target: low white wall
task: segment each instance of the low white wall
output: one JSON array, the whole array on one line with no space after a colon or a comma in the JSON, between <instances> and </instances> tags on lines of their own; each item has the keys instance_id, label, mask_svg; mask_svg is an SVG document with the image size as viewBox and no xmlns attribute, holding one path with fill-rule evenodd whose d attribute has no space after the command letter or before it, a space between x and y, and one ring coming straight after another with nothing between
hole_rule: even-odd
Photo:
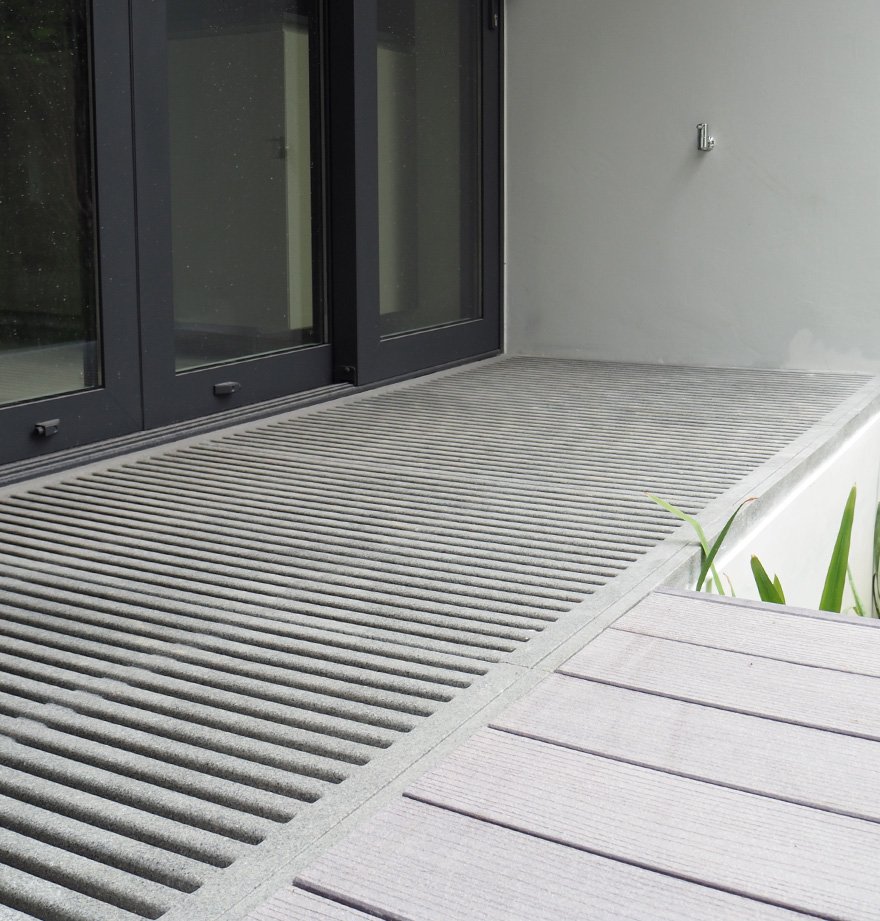
<instances>
[{"instance_id":1,"label":"low white wall","mask_svg":"<svg viewBox=\"0 0 880 921\"><path fill-rule=\"evenodd\" d=\"M880 372L880 4L877 0L547 0L507 0L508 341L510 352L717 366L796 368ZM718 142L714 152L696 151L696 124L707 120Z\"/></svg>"},{"instance_id":2,"label":"low white wall","mask_svg":"<svg viewBox=\"0 0 880 921\"><path fill-rule=\"evenodd\" d=\"M756 525L718 557L718 570L730 577L738 597L759 598L750 567L751 554L757 555L771 576L778 574L789 604L817 609L845 502L852 484L857 484L858 490L850 556L850 563L858 591L866 608L870 611L874 519L878 500L878 467L880 463L880 415L876 415L846 441L838 451L760 518ZM849 587L844 595L844 610L853 605Z\"/></svg>"}]
</instances>

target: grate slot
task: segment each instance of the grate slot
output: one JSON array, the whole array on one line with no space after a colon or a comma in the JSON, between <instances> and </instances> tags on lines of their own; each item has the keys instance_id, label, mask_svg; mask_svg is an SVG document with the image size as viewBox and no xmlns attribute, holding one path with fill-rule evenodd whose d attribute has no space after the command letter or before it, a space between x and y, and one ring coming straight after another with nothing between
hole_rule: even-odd
<instances>
[{"instance_id":1,"label":"grate slot","mask_svg":"<svg viewBox=\"0 0 880 921\"><path fill-rule=\"evenodd\" d=\"M363 603L357 600L341 599L332 604L322 603L326 600L316 595L314 602L288 598L283 592L269 592L263 584L257 592L252 589L243 591L223 577L221 566L212 572L203 566L193 565L189 579L184 578L185 570L153 563L156 555L144 550L140 555L141 565L132 567L135 573L142 572L165 585L173 584L198 591L203 596L217 596L230 601L247 600L280 611L301 615L310 622L315 621L345 628L348 624L423 637L460 654L465 653L471 648L492 653L508 652L515 648L515 642L529 638L529 633L515 626L496 622L504 617L486 612L484 618L460 616L434 611L416 611L411 606L395 607L381 602ZM33 593L45 598L76 599L75 593L40 585L32 588ZM118 594L104 589L104 594L111 604ZM103 555L100 550L92 549L98 563Z\"/></svg>"},{"instance_id":2,"label":"grate slot","mask_svg":"<svg viewBox=\"0 0 880 921\"><path fill-rule=\"evenodd\" d=\"M42 807L56 814L80 821L96 829L109 831L125 837L208 866L222 868L230 865L241 852L242 847L219 835L192 827L188 824L118 802L15 769L7 764L0 774L0 792L23 803Z\"/></svg>"},{"instance_id":3,"label":"grate slot","mask_svg":"<svg viewBox=\"0 0 880 921\"><path fill-rule=\"evenodd\" d=\"M128 775L124 759L106 759L109 767L105 768L91 762L101 759L101 751L87 743L76 744L76 739L67 739L69 754L59 754L52 750L55 739L63 736L35 723L19 720L11 727L21 739L0 733L0 764L78 790L110 798L117 802L143 811L145 822L150 823L155 815L168 818L197 830L242 843L257 844L277 827L278 822L190 795L183 790ZM284 818L291 818L294 810L285 810Z\"/></svg>"},{"instance_id":4,"label":"grate slot","mask_svg":"<svg viewBox=\"0 0 880 921\"><path fill-rule=\"evenodd\" d=\"M82 893L72 887L47 880L38 875L24 871L0 861L0 904L25 912L27 921L32 921L33 917L55 921L140 921L147 916L120 908L102 899L96 899Z\"/></svg>"},{"instance_id":5,"label":"grate slot","mask_svg":"<svg viewBox=\"0 0 880 921\"><path fill-rule=\"evenodd\" d=\"M170 744L164 745L137 730L112 725L77 713L62 705L53 703L39 704L21 698L11 703L11 695L5 692L2 696L3 713L0 717L0 732L22 744L120 774L125 777L168 788L217 807L233 820L233 827L242 823L242 816L249 816L246 826L252 837L262 839L271 828L270 823L285 822L295 814L297 805L315 798L314 790L308 790L309 800L294 777L281 785L292 789L281 792L270 789L273 783L260 777L259 765L246 784L233 779L242 773L231 758L229 767L221 767L226 777L208 773L177 762L188 761L189 750Z\"/></svg>"},{"instance_id":6,"label":"grate slot","mask_svg":"<svg viewBox=\"0 0 880 921\"><path fill-rule=\"evenodd\" d=\"M268 540L279 538L281 546L303 549L300 545L315 545L315 538L320 537L334 547L354 548L358 554L372 549L398 560L426 558L444 565L450 558L470 565L471 571L490 571L497 569L508 581L521 571L552 583L563 575L570 579L577 577L588 584L595 581L583 579L598 567L598 574L613 575L634 558L630 553L621 564L611 557L592 562L588 554L564 553L556 570L548 560L527 548L521 553L509 553L502 548L488 549L476 541L444 542L442 535L401 533L374 523L372 528L361 527L354 521L348 527L326 523L319 519L310 520L305 528L296 526L297 513L273 514L268 508L262 516L247 508L224 508L222 500L212 504L212 512L206 515L204 502L188 502L180 496L170 514L181 514L197 523L206 522L209 526L204 529L206 546L212 546L218 527L234 533L236 525L248 524L250 533L258 527ZM80 518L100 526L99 530L107 533L130 532L131 526L123 528L118 523L128 517L141 527L153 520L167 522L163 510L145 498L123 500L117 497L115 507L112 499L91 490L81 491L85 499L78 505L66 504L65 513L75 519ZM46 512L38 506L28 514L26 501L17 498L12 500L20 509L10 522L11 529L22 519L36 518ZM94 515L102 500L111 519L119 512L119 521L109 522ZM53 494L50 499L54 507L62 500ZM304 539L309 533L313 538L310 542ZM684 509L694 511L690 506L684 505Z\"/></svg>"},{"instance_id":7,"label":"grate slot","mask_svg":"<svg viewBox=\"0 0 880 921\"><path fill-rule=\"evenodd\" d=\"M64 849L0 827L0 862L11 868L22 870L28 874L144 918L153 919L158 918L179 899L179 893L161 885L114 868Z\"/></svg>"},{"instance_id":8,"label":"grate slot","mask_svg":"<svg viewBox=\"0 0 880 921\"><path fill-rule=\"evenodd\" d=\"M181 660L209 654L211 663L222 663L227 659L246 669L249 663L269 664L272 669L285 669L285 683L295 684L297 674L312 674L367 687L373 687L400 695L411 695L429 700L448 701L452 692L445 689L444 685L465 686L463 678L457 680L439 669L429 677L415 678L395 675L389 662L387 674L380 670L381 657L366 657L359 666L284 652L277 648L265 648L168 627L153 627L147 623L84 609L64 608L62 616L50 613L45 606L35 614L22 608L7 607L2 610L7 621L38 625L46 620L59 635L90 637L103 636L109 646L150 652L162 648ZM17 597L10 581L9 598ZM77 572L58 567L57 572Z\"/></svg>"},{"instance_id":9,"label":"grate slot","mask_svg":"<svg viewBox=\"0 0 880 921\"><path fill-rule=\"evenodd\" d=\"M301 688L307 691L418 716L431 715L438 702L449 700L451 695L440 693L422 683L400 681L409 686L409 693L377 688L362 675L362 682L341 680L328 677L314 678L307 674L299 675L293 665L251 663L247 658L236 658L225 652L194 649L158 638L151 640L130 637L118 626L108 629L91 624L85 629L45 609L38 613L31 613L25 609L0 606L4 618L0 623L0 631L24 640L39 632L48 646L86 654L98 651L105 660L118 664L137 664L141 657L149 667L156 667L156 656L169 661L171 667L194 665L224 674L253 678L293 689ZM319 736L308 736L303 733L303 738L317 744Z\"/></svg>"},{"instance_id":10,"label":"grate slot","mask_svg":"<svg viewBox=\"0 0 880 921\"><path fill-rule=\"evenodd\" d=\"M179 662L156 651L148 654L131 651L125 656L117 655L116 647L92 640L61 639L55 631L0 623L0 632L20 643L31 643L33 656L42 661L73 666L79 671L105 678L113 678L130 686L176 694L179 699L196 700L214 690L233 693L241 698L284 704L295 710L307 710L314 718L327 717L327 731L342 734L347 731L362 734L359 726L347 730L345 721L376 726L396 732L407 732L415 723L414 716L390 707L323 694L315 690L303 690L295 686L298 682L277 682L237 675L210 667ZM384 739L373 737L365 745L382 745ZM16 655L28 655L24 646L16 646ZM113 659L123 659L125 664L119 664ZM135 682L133 674L141 680ZM190 692L189 685L196 685Z\"/></svg>"},{"instance_id":11,"label":"grate slot","mask_svg":"<svg viewBox=\"0 0 880 921\"><path fill-rule=\"evenodd\" d=\"M212 871L204 864L104 829L99 829L87 823L0 794L0 827L64 849L142 878L185 893L193 892L201 886Z\"/></svg>"},{"instance_id":12,"label":"grate slot","mask_svg":"<svg viewBox=\"0 0 880 921\"><path fill-rule=\"evenodd\" d=\"M252 605L224 604L212 598L209 620L206 614L204 597L199 607L197 593L163 591L159 586L150 586L151 594L143 590L137 593L116 592L117 597L139 599L143 606L130 608L136 613L119 619L132 633L144 633L143 624L178 627L182 624L191 628L194 634L189 642L197 643L201 634L239 640L279 651L291 649L311 652L319 662L326 657L331 661L376 663L375 668L404 676L431 673L416 670L419 665L451 669L453 662L457 671L467 674L485 674L486 665L461 656L445 655L417 644L418 638L400 637L383 642L383 632L351 626L335 631L296 627L272 616L273 612ZM98 591L108 582L107 578L83 571L76 573L86 592ZM67 606L65 616L86 623L100 601L92 596L90 608ZM16 560L17 567L31 570L34 578L45 569L20 558ZM129 607L111 607L106 616L112 618L114 613L128 614ZM182 603L174 599L192 596L193 603ZM373 650L382 650L386 655L374 655ZM52 564L47 562L44 567L51 570ZM361 645L366 651L358 654ZM76 584L67 579L65 584Z\"/></svg>"}]
</instances>

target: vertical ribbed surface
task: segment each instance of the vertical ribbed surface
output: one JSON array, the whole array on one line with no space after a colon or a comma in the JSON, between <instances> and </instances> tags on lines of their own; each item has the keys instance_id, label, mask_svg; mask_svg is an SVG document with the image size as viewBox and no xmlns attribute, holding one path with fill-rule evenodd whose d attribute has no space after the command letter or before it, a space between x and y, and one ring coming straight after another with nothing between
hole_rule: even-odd
<instances>
[{"instance_id":1,"label":"vertical ribbed surface","mask_svg":"<svg viewBox=\"0 0 880 921\"><path fill-rule=\"evenodd\" d=\"M156 918L288 820L581 600L606 584L672 531L675 523L643 497L650 489L695 512L783 448L864 384L859 376L707 371L514 358L199 442L14 495L0 505L0 905L44 921Z\"/></svg>"}]
</instances>

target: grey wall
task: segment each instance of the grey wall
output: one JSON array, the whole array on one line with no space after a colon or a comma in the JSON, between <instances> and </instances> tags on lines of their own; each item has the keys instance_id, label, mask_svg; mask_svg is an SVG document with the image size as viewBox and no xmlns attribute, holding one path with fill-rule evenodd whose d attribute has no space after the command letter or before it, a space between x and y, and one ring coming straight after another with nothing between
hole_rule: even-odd
<instances>
[{"instance_id":1,"label":"grey wall","mask_svg":"<svg viewBox=\"0 0 880 921\"><path fill-rule=\"evenodd\" d=\"M880 1L869 0L507 0L508 85L508 343L510 351L710 365L880 370ZM696 123L707 119L718 144L708 155L696 152Z\"/></svg>"}]
</instances>

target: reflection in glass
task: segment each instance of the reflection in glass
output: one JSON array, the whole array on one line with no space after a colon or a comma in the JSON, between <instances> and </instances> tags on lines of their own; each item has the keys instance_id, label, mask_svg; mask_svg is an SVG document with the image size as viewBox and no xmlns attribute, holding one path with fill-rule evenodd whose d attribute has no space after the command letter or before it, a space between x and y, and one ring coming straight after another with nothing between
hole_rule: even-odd
<instances>
[{"instance_id":1,"label":"reflection in glass","mask_svg":"<svg viewBox=\"0 0 880 921\"><path fill-rule=\"evenodd\" d=\"M472 0L378 0L378 45L380 304L384 336L474 318L480 316L481 164L480 125L480 6Z\"/></svg>"},{"instance_id":2,"label":"reflection in glass","mask_svg":"<svg viewBox=\"0 0 880 921\"><path fill-rule=\"evenodd\" d=\"M101 378L98 339L98 313L88 34L87 0L6 0L0 4L0 405L100 386Z\"/></svg>"},{"instance_id":3,"label":"reflection in glass","mask_svg":"<svg viewBox=\"0 0 880 921\"><path fill-rule=\"evenodd\" d=\"M324 341L324 335L313 259L320 246L314 246L313 201L320 198L318 162L320 127L311 116L321 89L316 83L317 27L313 2L274 0L177 0L169 5L169 87L172 199L173 287L177 371Z\"/></svg>"}]
</instances>

